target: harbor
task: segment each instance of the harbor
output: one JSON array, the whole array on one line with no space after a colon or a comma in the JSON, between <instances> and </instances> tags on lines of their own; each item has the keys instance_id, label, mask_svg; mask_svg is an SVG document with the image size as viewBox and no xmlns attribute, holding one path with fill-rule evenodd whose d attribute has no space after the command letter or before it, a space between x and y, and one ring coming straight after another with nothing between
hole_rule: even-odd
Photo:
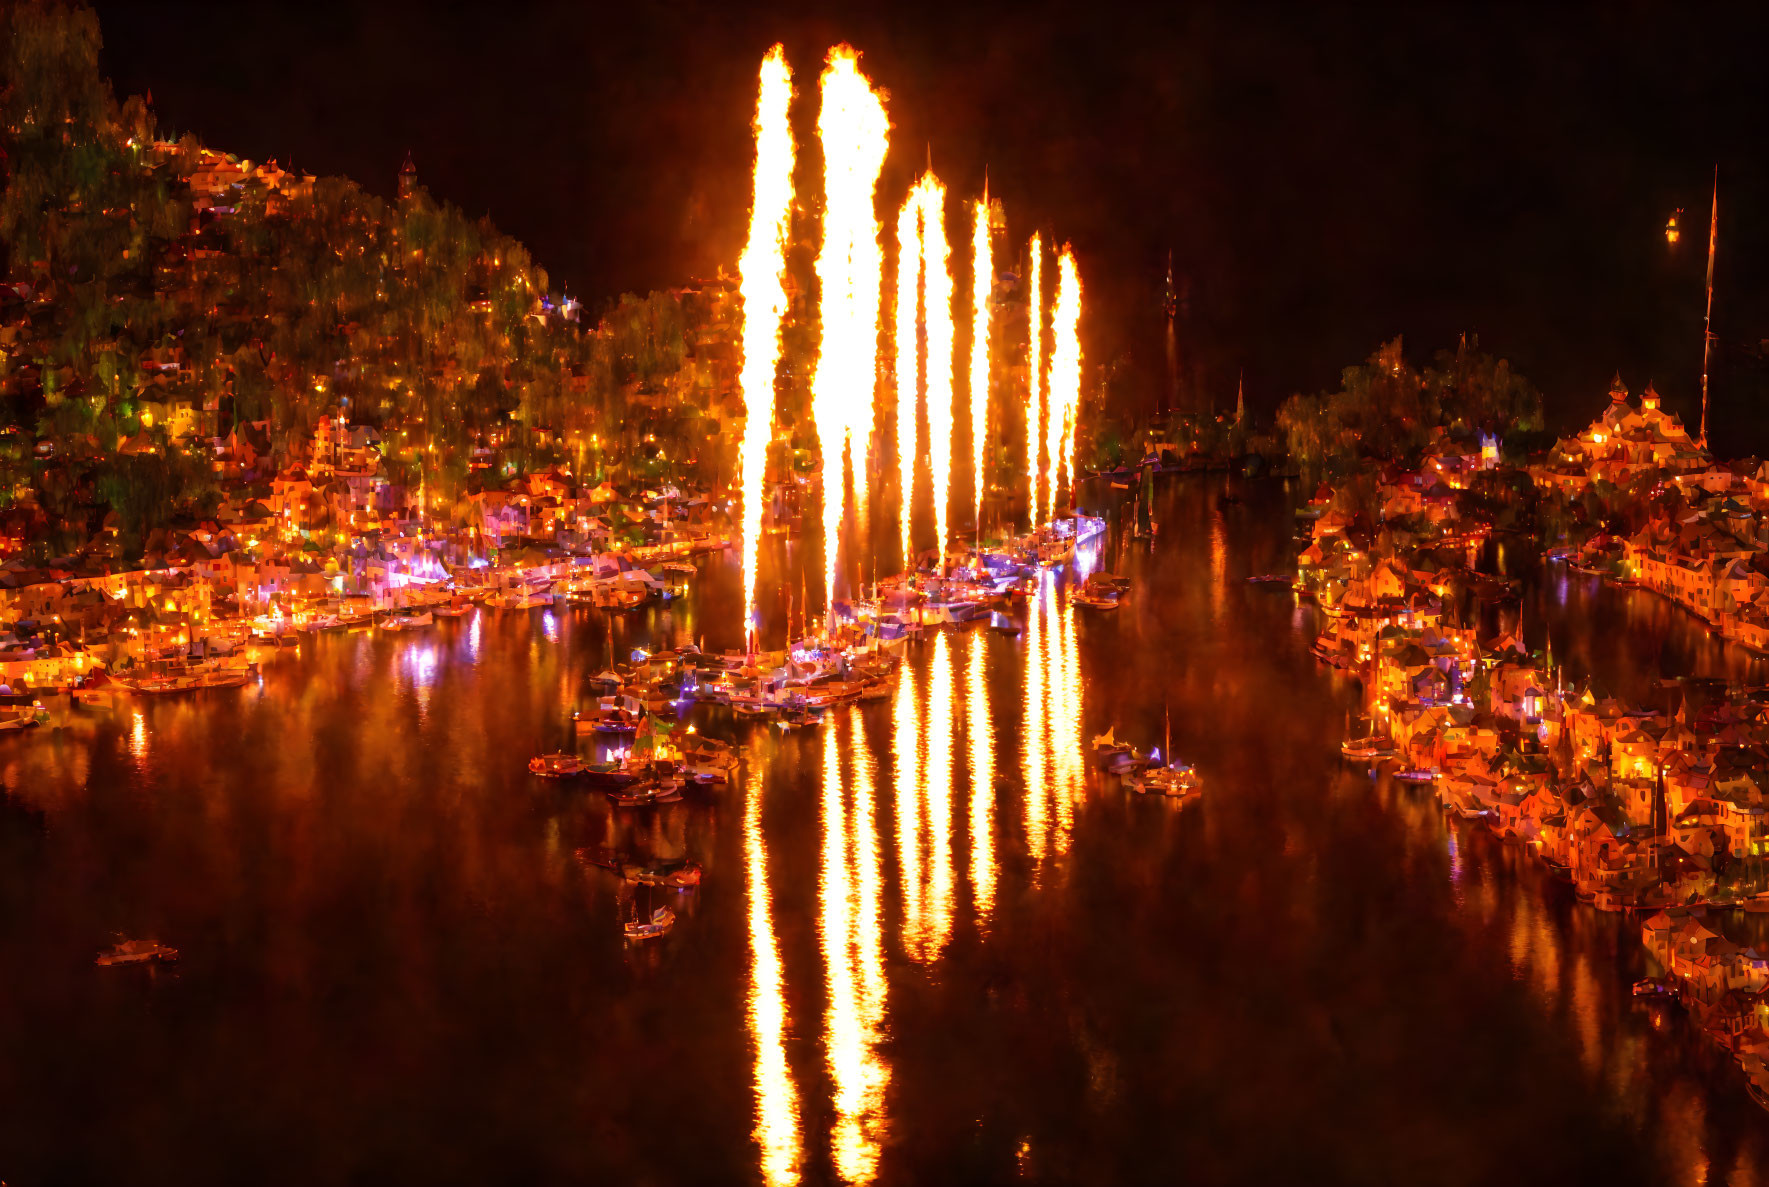
<instances>
[{"instance_id":1,"label":"harbor","mask_svg":"<svg viewBox=\"0 0 1769 1187\"><path fill-rule=\"evenodd\" d=\"M737 566L715 557L683 598L619 616L574 607L471 614L424 632L328 632L273 660L247 688L146 701L0 741L6 898L41 905L0 922L0 957L30 971L4 1024L9 1076L46 1085L0 1123L18 1166L69 1165L71 1092L87 1102L82 1132L119 1135L153 1124L165 1155L197 1170L247 1162L266 1123L361 1133L335 1155L362 1164L384 1149L490 1175L755 1178L774 1156L811 1177L999 1177L1029 1165L1042 1177L1140 1178L1174 1162L1280 1179L1302 1172L1298 1159L1361 1160L1386 1179L1453 1157L1471 1180L1500 1176L1520 1158L1630 1183L1761 1165L1769 1150L1732 1060L1630 990L1647 972L1636 924L1592 911L1518 848L1441 812L1427 789L1347 768L1337 754L1357 688L1310 655L1317 611L1245 581L1286 564L1289 510L1309 492L1203 473L1159 479L1157 540L1121 546L1115 516L1101 544L1134 591L1115 615L1069 608L1076 570L1048 578L1015 637L973 623L909 647L889 701L847 704L816 730L740 727L723 706L694 709L686 723L738 747L740 778L638 811L529 772L525 760L571 742L568 709L615 654L695 639L742 596ZM1546 584L1537 602L1573 646L1584 623L1626 621L1670 663L1703 675L1728 662L1717 640L1626 592ZM1175 749L1206 787L1195 803L1137 794L1088 761L1093 739L1109 729L1144 752L1164 742L1164 699ZM177 965L93 969L117 931L177 947ZM83 1178L123 1173L125 1142L81 1142ZM621 924L664 907L675 916L666 936L629 941ZM406 1070L398 1086L353 1070L365 1045ZM1619 684L1633 662L1595 636L1591 654ZM631 1124L620 1143L580 1141L599 1116ZM694 1151L642 1118L666 1115L701 1135ZM325 1175L317 1154L292 1151L285 1173ZM161 1118L160 1098L184 1100L202 1124ZM1269 1142L1272 1115L1292 1117L1296 1141ZM1392 1136L1374 1150L1358 1134L1374 1115ZM1129 1145L1111 1135L1141 1116L1151 1137ZM690 861L699 881L668 886L669 863ZM445 1126L457 1108L474 1114L477 1138ZM960 1020L975 1043L958 1059L947 1037ZM371 1134L346 1120L363 1113L389 1119ZM57 1070L104 1064L103 1080Z\"/></svg>"}]
</instances>

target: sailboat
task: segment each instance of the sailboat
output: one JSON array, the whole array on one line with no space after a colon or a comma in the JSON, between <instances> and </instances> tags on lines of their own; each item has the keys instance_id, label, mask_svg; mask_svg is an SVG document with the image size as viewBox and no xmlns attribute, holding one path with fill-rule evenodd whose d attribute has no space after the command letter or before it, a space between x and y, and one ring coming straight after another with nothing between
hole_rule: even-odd
<instances>
[{"instance_id":1,"label":"sailboat","mask_svg":"<svg viewBox=\"0 0 1769 1187\"><path fill-rule=\"evenodd\" d=\"M1171 727L1170 712L1164 708L1165 726L1164 746L1160 753L1161 760L1142 773L1134 788L1140 792L1182 798L1195 794L1199 790L1196 772L1190 765L1176 761L1171 756Z\"/></svg>"},{"instance_id":2,"label":"sailboat","mask_svg":"<svg viewBox=\"0 0 1769 1187\"><path fill-rule=\"evenodd\" d=\"M642 916L638 907L638 896L634 895L634 916L623 923L623 932L627 940L642 940L662 936L672 928L675 921L675 913L667 907L658 907L650 913L648 917Z\"/></svg>"}]
</instances>

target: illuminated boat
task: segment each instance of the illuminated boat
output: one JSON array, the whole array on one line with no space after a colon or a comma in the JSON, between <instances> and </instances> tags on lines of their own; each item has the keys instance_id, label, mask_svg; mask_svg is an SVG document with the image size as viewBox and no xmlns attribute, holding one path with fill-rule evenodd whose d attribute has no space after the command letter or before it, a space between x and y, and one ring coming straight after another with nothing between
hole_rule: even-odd
<instances>
[{"instance_id":1,"label":"illuminated boat","mask_svg":"<svg viewBox=\"0 0 1769 1187\"><path fill-rule=\"evenodd\" d=\"M1071 602L1075 605L1090 609L1104 611L1112 611L1120 608L1121 604L1119 596L1115 594L1083 591L1071 596Z\"/></svg>"},{"instance_id":2,"label":"illuminated boat","mask_svg":"<svg viewBox=\"0 0 1769 1187\"><path fill-rule=\"evenodd\" d=\"M558 752L537 756L529 760L528 768L532 774L545 778L571 778L584 774L587 766L579 756L568 753Z\"/></svg>"},{"instance_id":3,"label":"illuminated boat","mask_svg":"<svg viewBox=\"0 0 1769 1187\"><path fill-rule=\"evenodd\" d=\"M98 966L106 966L160 962L168 963L177 961L180 957L177 949L153 941L135 940L121 940L109 950L98 955L95 962Z\"/></svg>"},{"instance_id":4,"label":"illuminated boat","mask_svg":"<svg viewBox=\"0 0 1769 1187\"><path fill-rule=\"evenodd\" d=\"M1370 735L1365 737L1348 739L1341 744L1342 755L1346 758L1358 761L1374 761L1396 757L1397 751L1391 739L1377 735Z\"/></svg>"},{"instance_id":5,"label":"illuminated boat","mask_svg":"<svg viewBox=\"0 0 1769 1187\"><path fill-rule=\"evenodd\" d=\"M703 869L699 862L690 859L678 859L625 864L620 867L620 873L626 881L644 885L654 885L685 889L699 885L702 880Z\"/></svg>"},{"instance_id":6,"label":"illuminated boat","mask_svg":"<svg viewBox=\"0 0 1769 1187\"><path fill-rule=\"evenodd\" d=\"M391 612L383 617L379 624L382 628L392 630L410 630L426 628L433 625L434 619L432 612L428 609L416 607L407 607Z\"/></svg>"},{"instance_id":7,"label":"illuminated boat","mask_svg":"<svg viewBox=\"0 0 1769 1187\"><path fill-rule=\"evenodd\" d=\"M1140 773L1133 784L1134 790L1147 794L1155 794L1175 798L1183 798L1196 794L1200 789L1195 769L1187 764L1174 762L1166 765L1153 767Z\"/></svg>"},{"instance_id":8,"label":"illuminated boat","mask_svg":"<svg viewBox=\"0 0 1769 1187\"><path fill-rule=\"evenodd\" d=\"M588 712L575 713L576 733L592 732L606 734L626 734L635 732L643 714L643 708L639 701L630 696L617 695L598 698L595 707Z\"/></svg>"},{"instance_id":9,"label":"illuminated boat","mask_svg":"<svg viewBox=\"0 0 1769 1187\"><path fill-rule=\"evenodd\" d=\"M12 731L38 727L49 719L48 711L39 704L24 707L0 709L0 731Z\"/></svg>"},{"instance_id":10,"label":"illuminated boat","mask_svg":"<svg viewBox=\"0 0 1769 1187\"><path fill-rule=\"evenodd\" d=\"M524 586L518 586L501 590L488 599L488 604L500 609L517 610L525 610L553 605L553 595L547 588Z\"/></svg>"},{"instance_id":11,"label":"illuminated boat","mask_svg":"<svg viewBox=\"0 0 1769 1187\"><path fill-rule=\"evenodd\" d=\"M632 940L640 940L662 936L670 931L675 921L675 913L666 907L659 907L645 920L635 919L625 922L622 927L626 938Z\"/></svg>"}]
</instances>

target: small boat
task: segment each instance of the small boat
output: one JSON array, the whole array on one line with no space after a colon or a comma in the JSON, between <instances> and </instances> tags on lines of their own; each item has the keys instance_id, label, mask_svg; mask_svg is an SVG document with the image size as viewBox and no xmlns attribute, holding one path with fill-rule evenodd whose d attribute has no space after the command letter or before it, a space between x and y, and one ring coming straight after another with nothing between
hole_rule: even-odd
<instances>
[{"instance_id":1,"label":"small boat","mask_svg":"<svg viewBox=\"0 0 1769 1187\"><path fill-rule=\"evenodd\" d=\"M658 789L655 783L647 782L621 788L608 788L604 790L610 802L619 807L642 807L651 806L659 802Z\"/></svg>"},{"instance_id":2,"label":"small boat","mask_svg":"<svg viewBox=\"0 0 1769 1187\"><path fill-rule=\"evenodd\" d=\"M437 616L451 618L464 616L471 612L473 608L472 603L465 601L451 601L450 603L442 604L431 607L432 613Z\"/></svg>"},{"instance_id":3,"label":"small boat","mask_svg":"<svg viewBox=\"0 0 1769 1187\"><path fill-rule=\"evenodd\" d=\"M1349 759L1361 761L1372 761L1396 757L1397 752L1391 739L1375 735L1365 737L1348 739L1341 745L1342 755Z\"/></svg>"},{"instance_id":4,"label":"small boat","mask_svg":"<svg viewBox=\"0 0 1769 1187\"><path fill-rule=\"evenodd\" d=\"M805 708L792 708L782 711L776 724L784 731L805 728L821 725L823 718L823 711L819 709Z\"/></svg>"},{"instance_id":5,"label":"small boat","mask_svg":"<svg viewBox=\"0 0 1769 1187\"><path fill-rule=\"evenodd\" d=\"M750 720L765 719L773 713L772 707L765 703L754 701L741 701L734 699L729 703L734 714L738 719Z\"/></svg>"},{"instance_id":6,"label":"small boat","mask_svg":"<svg viewBox=\"0 0 1769 1187\"><path fill-rule=\"evenodd\" d=\"M1743 910L1749 913L1769 913L1769 892L1762 892L1744 899L1741 905Z\"/></svg>"},{"instance_id":7,"label":"small boat","mask_svg":"<svg viewBox=\"0 0 1769 1187\"><path fill-rule=\"evenodd\" d=\"M100 966L107 966L156 962L166 963L175 962L180 958L177 949L153 941L137 940L121 940L109 950L98 954L95 963Z\"/></svg>"},{"instance_id":8,"label":"small boat","mask_svg":"<svg viewBox=\"0 0 1769 1187\"><path fill-rule=\"evenodd\" d=\"M1199 791L1198 779L1195 770L1191 765L1173 760L1171 756L1171 713L1164 707L1164 747L1150 756L1151 766L1139 774L1127 776L1133 789L1140 793L1161 795L1181 799Z\"/></svg>"},{"instance_id":9,"label":"small boat","mask_svg":"<svg viewBox=\"0 0 1769 1187\"><path fill-rule=\"evenodd\" d=\"M1111 611L1119 609L1121 605L1120 598L1116 594L1098 593L1084 591L1071 595L1070 601L1075 605L1091 609L1103 611Z\"/></svg>"},{"instance_id":10,"label":"small boat","mask_svg":"<svg viewBox=\"0 0 1769 1187\"><path fill-rule=\"evenodd\" d=\"M1022 629L1018 622L1000 613L996 612L990 615L989 628L999 634L1010 637L1017 636L1021 633Z\"/></svg>"},{"instance_id":11,"label":"small boat","mask_svg":"<svg viewBox=\"0 0 1769 1187\"><path fill-rule=\"evenodd\" d=\"M384 615L379 624L383 629L398 630L410 630L433 626L434 620L431 610L415 607L406 607Z\"/></svg>"},{"instance_id":12,"label":"small boat","mask_svg":"<svg viewBox=\"0 0 1769 1187\"><path fill-rule=\"evenodd\" d=\"M643 707L635 698L628 696L606 696L598 699L596 706L592 709L575 715L576 731L580 733L591 732L606 734L629 734L635 732L644 713Z\"/></svg>"},{"instance_id":13,"label":"small boat","mask_svg":"<svg viewBox=\"0 0 1769 1187\"><path fill-rule=\"evenodd\" d=\"M678 576L696 576L698 571L696 566L688 562L676 561L671 561L655 566L656 570Z\"/></svg>"},{"instance_id":14,"label":"small boat","mask_svg":"<svg viewBox=\"0 0 1769 1187\"><path fill-rule=\"evenodd\" d=\"M701 884L704 868L696 861L684 858L673 860L623 864L619 869L625 881L647 885L659 885L679 889L686 889Z\"/></svg>"},{"instance_id":15,"label":"small boat","mask_svg":"<svg viewBox=\"0 0 1769 1187\"><path fill-rule=\"evenodd\" d=\"M624 685L624 679L621 675L610 669L606 669L587 679L586 683L601 695L610 695L619 691Z\"/></svg>"},{"instance_id":16,"label":"small boat","mask_svg":"<svg viewBox=\"0 0 1769 1187\"><path fill-rule=\"evenodd\" d=\"M647 920L636 919L630 920L623 924L624 935L631 940L640 940L662 936L670 931L675 921L675 913L667 907L659 907L653 911Z\"/></svg>"},{"instance_id":17,"label":"small boat","mask_svg":"<svg viewBox=\"0 0 1769 1187\"><path fill-rule=\"evenodd\" d=\"M1636 997L1666 997L1672 995L1674 989L1668 981L1656 978L1647 978L1635 982L1632 987L1632 994Z\"/></svg>"},{"instance_id":18,"label":"small boat","mask_svg":"<svg viewBox=\"0 0 1769 1187\"><path fill-rule=\"evenodd\" d=\"M49 719L49 712L40 705L34 705L29 707L0 709L0 731L12 731L38 727Z\"/></svg>"},{"instance_id":19,"label":"small boat","mask_svg":"<svg viewBox=\"0 0 1769 1187\"><path fill-rule=\"evenodd\" d=\"M537 756L529 760L528 768L532 774L545 778L571 778L584 774L588 766L578 755L562 752L558 752Z\"/></svg>"},{"instance_id":20,"label":"small boat","mask_svg":"<svg viewBox=\"0 0 1769 1187\"><path fill-rule=\"evenodd\" d=\"M1246 579L1249 584L1264 585L1275 585L1287 587L1291 585L1294 580L1290 575L1271 573L1251 576Z\"/></svg>"}]
</instances>

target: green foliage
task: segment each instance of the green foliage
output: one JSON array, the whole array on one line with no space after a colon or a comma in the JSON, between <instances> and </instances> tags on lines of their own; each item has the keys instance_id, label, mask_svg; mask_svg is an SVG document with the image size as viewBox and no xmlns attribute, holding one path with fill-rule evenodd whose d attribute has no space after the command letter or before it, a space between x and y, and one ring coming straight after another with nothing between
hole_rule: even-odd
<instances>
[{"instance_id":1,"label":"green foliage","mask_svg":"<svg viewBox=\"0 0 1769 1187\"><path fill-rule=\"evenodd\" d=\"M1458 433L1535 434L1543 426L1540 394L1504 360L1480 352L1477 342L1465 341L1453 352L1438 352L1434 366L1421 373L1406 362L1400 337L1380 346L1363 364L1345 369L1338 391L1290 397L1277 412L1277 429L1293 462L1310 478L1350 473L1365 459L1407 459L1417 454L1439 427Z\"/></svg>"}]
</instances>

